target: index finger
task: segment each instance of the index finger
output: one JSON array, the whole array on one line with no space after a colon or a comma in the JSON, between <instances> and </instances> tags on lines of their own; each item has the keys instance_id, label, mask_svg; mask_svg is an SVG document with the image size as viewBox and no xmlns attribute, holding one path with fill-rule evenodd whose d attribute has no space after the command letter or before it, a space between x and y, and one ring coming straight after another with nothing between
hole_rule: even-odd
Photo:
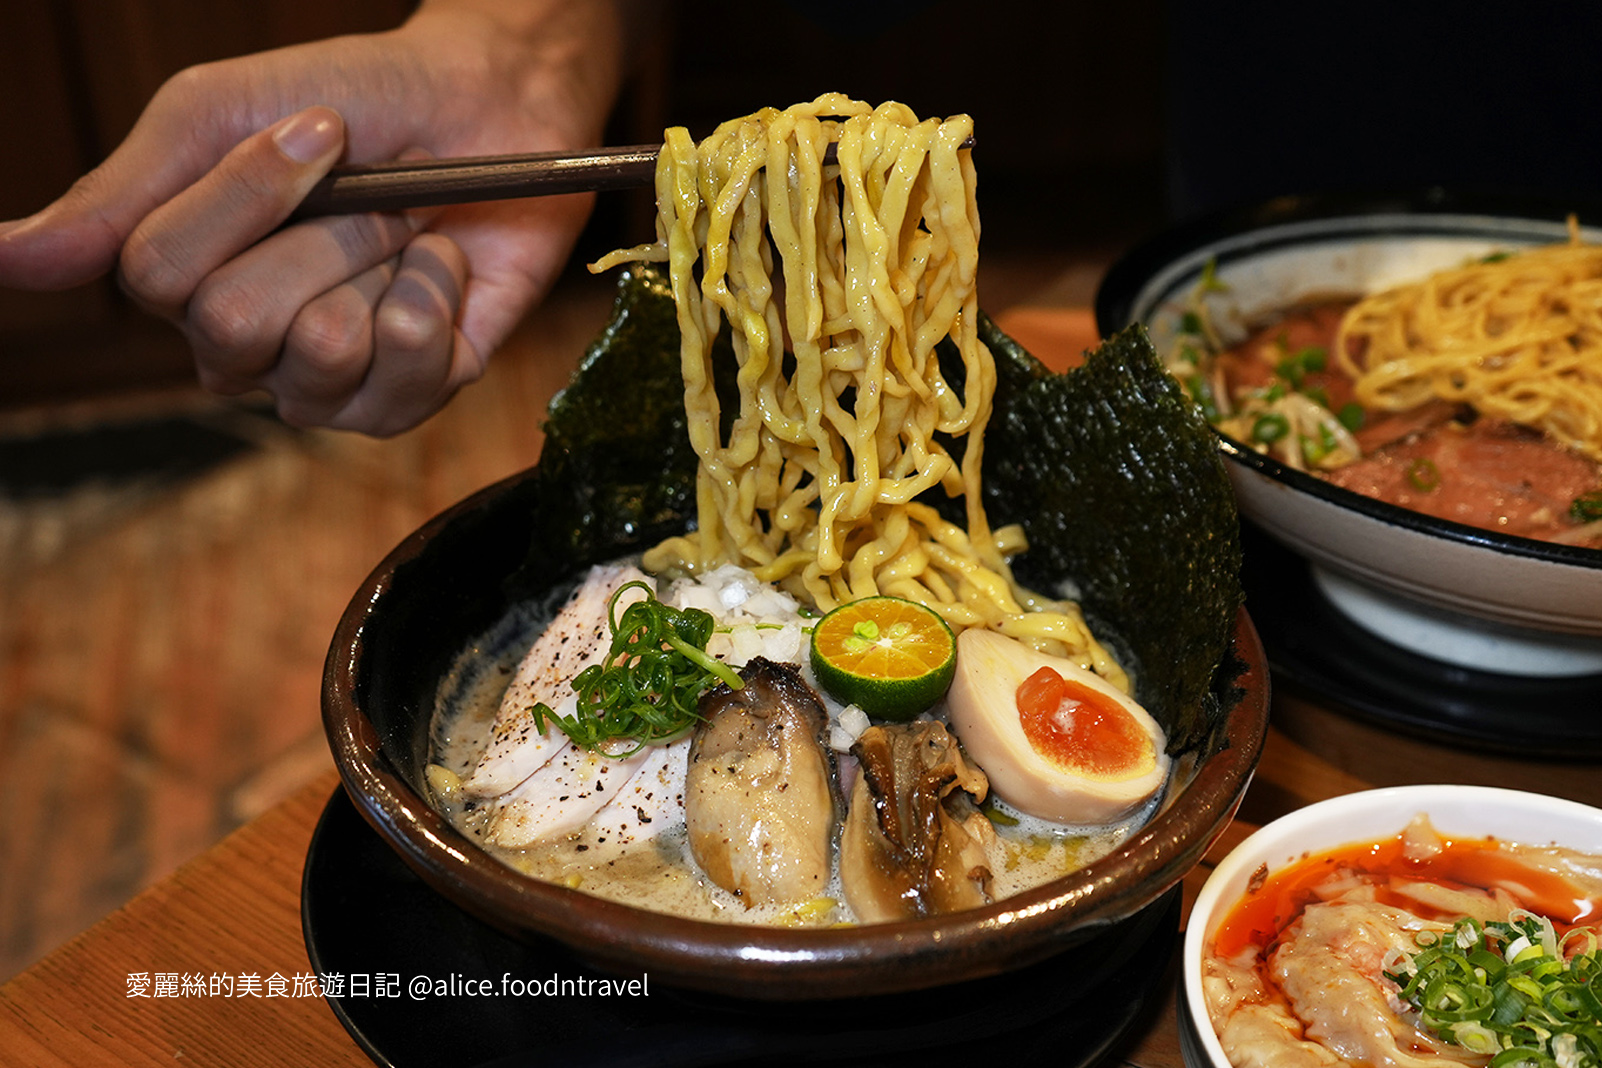
<instances>
[{"instance_id":1,"label":"index finger","mask_svg":"<svg viewBox=\"0 0 1602 1068\"><path fill-rule=\"evenodd\" d=\"M344 144L344 126L337 112L318 105L295 114L240 142L211 169L186 189L151 211L134 229L123 246L119 267L122 286L142 305L159 315L176 319L203 278L277 228L341 154Z\"/></svg>"}]
</instances>

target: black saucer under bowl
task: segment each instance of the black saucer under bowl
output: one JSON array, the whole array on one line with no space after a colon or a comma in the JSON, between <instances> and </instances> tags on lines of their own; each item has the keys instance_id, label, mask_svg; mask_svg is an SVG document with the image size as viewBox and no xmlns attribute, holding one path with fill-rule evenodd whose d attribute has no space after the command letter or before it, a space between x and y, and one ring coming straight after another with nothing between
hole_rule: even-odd
<instances>
[{"instance_id":1,"label":"black saucer under bowl","mask_svg":"<svg viewBox=\"0 0 1602 1068\"><path fill-rule=\"evenodd\" d=\"M340 978L339 993L325 992L338 1019L375 1063L396 1068L445 1064L505 1068L553 1064L567 1068L797 1063L895 1066L927 1063L934 1051L945 1057L1078 1068L1100 1062L1132 1027L1161 980L1178 942L1179 887L1130 918L1110 925L1076 950L1003 975L909 993L792 1003L752 1001L674 988L645 974L605 975L580 962L556 942L515 941L471 917L423 883L365 822L341 789L329 801L311 842L302 883L302 921L309 958L317 975Z\"/></svg>"},{"instance_id":2,"label":"black saucer under bowl","mask_svg":"<svg viewBox=\"0 0 1602 1068\"><path fill-rule=\"evenodd\" d=\"M1501 754L1544 759L1588 759L1602 755L1602 674L1568 677L1523 676L1476 670L1427 657L1382 639L1348 618L1319 589L1306 558L1270 538L1253 524L1244 523L1242 537L1247 604L1258 627L1276 686L1307 692L1359 719L1415 737Z\"/></svg>"}]
</instances>

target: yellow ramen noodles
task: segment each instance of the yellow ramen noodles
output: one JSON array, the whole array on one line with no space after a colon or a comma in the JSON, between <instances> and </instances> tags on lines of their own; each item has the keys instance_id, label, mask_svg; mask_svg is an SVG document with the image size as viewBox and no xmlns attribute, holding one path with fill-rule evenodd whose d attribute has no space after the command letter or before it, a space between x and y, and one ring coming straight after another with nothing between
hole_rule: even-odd
<instances>
[{"instance_id":1,"label":"yellow ramen noodles","mask_svg":"<svg viewBox=\"0 0 1602 1068\"><path fill-rule=\"evenodd\" d=\"M834 93L785 110L768 109L725 123L699 145L681 127L667 131L657 170L658 241L605 256L592 270L631 260L666 261L677 305L690 442L699 456L696 531L650 550L646 567L696 572L730 561L826 610L856 598L889 593L929 605L955 627L984 626L1074 659L1127 688L1123 671L1091 635L1076 604L1034 596L1014 583L1005 559L1025 548L1021 528L991 529L982 504L980 467L995 381L993 357L977 335L978 214L967 116L921 121L900 103L876 107ZM712 347L727 322L738 362L739 408L726 435L713 382ZM965 502L966 530L945 520L917 496L937 486ZM961 391L941 375L935 346L949 336L961 354L965 370ZM960 464L935 434L966 440ZM837 162L824 162L833 143Z\"/></svg>"},{"instance_id":2,"label":"yellow ramen noodles","mask_svg":"<svg viewBox=\"0 0 1602 1068\"><path fill-rule=\"evenodd\" d=\"M1360 301L1343 318L1336 341L1336 355L1355 380L1356 397L1368 408L1391 411L1408 410L1433 399L1468 404L1481 414L1536 428L1593 459L1602 460L1602 247L1581 243L1573 218L1569 243L1535 248L1436 273L1417 283L1395 287Z\"/></svg>"}]
</instances>

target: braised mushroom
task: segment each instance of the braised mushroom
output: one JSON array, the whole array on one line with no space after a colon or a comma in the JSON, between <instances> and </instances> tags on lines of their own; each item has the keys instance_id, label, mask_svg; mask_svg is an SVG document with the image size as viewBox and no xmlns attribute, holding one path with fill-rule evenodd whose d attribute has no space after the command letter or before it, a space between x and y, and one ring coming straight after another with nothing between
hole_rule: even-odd
<instances>
[{"instance_id":1,"label":"braised mushroom","mask_svg":"<svg viewBox=\"0 0 1602 1068\"><path fill-rule=\"evenodd\" d=\"M954 737L939 722L919 722L869 727L851 748L861 766L842 834L840 871L844 895L861 922L877 922L943 913L988 903L990 874L985 845L993 831L977 805L989 791L985 773L967 761Z\"/></svg>"}]
</instances>

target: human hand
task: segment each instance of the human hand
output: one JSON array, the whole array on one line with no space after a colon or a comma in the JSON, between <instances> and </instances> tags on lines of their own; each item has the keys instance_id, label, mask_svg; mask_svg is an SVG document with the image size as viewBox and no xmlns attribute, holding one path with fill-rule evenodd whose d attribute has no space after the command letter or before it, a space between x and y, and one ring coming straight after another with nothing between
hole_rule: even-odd
<instances>
[{"instance_id":1,"label":"human hand","mask_svg":"<svg viewBox=\"0 0 1602 1068\"><path fill-rule=\"evenodd\" d=\"M225 394L267 389L287 422L392 434L422 421L482 372L485 360L557 276L590 208L588 197L543 198L415 212L351 215L281 224L335 162L569 149L595 146L617 86L621 30L612 4L558 0L430 0L404 26L388 33L337 38L190 68L163 85L123 144L60 199L30 218L0 225L0 285L32 290L82 285L115 267L122 287L139 305L176 323L191 343L202 385Z\"/></svg>"}]
</instances>

